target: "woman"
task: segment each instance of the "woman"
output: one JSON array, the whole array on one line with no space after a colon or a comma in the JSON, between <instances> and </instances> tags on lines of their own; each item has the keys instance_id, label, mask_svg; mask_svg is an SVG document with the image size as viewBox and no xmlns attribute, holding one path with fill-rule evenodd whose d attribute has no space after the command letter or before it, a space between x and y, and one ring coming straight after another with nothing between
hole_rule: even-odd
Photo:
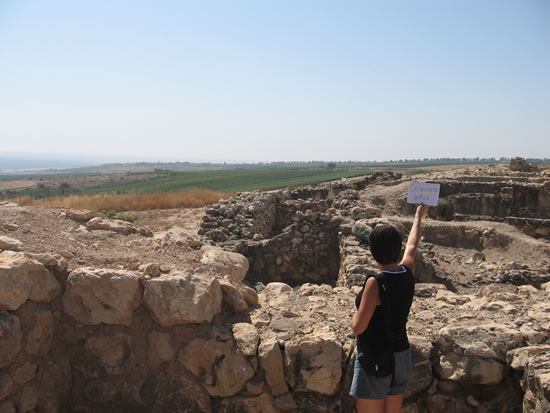
<instances>
[{"instance_id":1,"label":"woman","mask_svg":"<svg viewBox=\"0 0 550 413\"><path fill-rule=\"evenodd\" d=\"M383 307L377 307L380 302L379 286L375 277L369 277L360 293L356 297L357 310L351 321L351 327L357 336L357 354L366 352L374 346L383 346L387 322L392 326L392 348L395 363L394 374L381 377L370 376L363 370L356 355L354 374L350 394L355 397L358 413L397 413L401 409L403 398L412 368L412 357L406 331L406 324L414 292L414 277L415 267L414 260L421 235L421 220L429 208L420 204L417 208L402 260L399 262L402 246L401 236L392 225L376 225L369 238L371 252L387 283L387 295L391 304L390 317L385 321Z\"/></svg>"}]
</instances>

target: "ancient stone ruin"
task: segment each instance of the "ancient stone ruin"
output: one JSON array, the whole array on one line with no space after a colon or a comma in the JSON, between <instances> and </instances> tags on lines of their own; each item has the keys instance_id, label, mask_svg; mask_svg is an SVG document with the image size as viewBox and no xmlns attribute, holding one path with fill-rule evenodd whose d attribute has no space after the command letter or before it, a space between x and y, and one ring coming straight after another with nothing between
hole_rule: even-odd
<instances>
[{"instance_id":1,"label":"ancient stone ruin","mask_svg":"<svg viewBox=\"0 0 550 413\"><path fill-rule=\"evenodd\" d=\"M354 412L355 406L348 393L353 367L355 338L349 327L355 294L376 267L368 250L368 234L379 222L392 222L405 236L411 225L413 207L405 202L409 179L398 174L380 173L358 181L338 181L326 186L240 194L205 209L198 232L175 227L150 229L85 212L1 204L0 214L0 412ZM549 175L545 171L515 172L503 167L486 167L464 171L425 175L419 179L441 183L442 202L425 221L421 249L417 258L417 284L409 324L414 367L403 412L547 412L550 408L550 246L548 240ZM173 211L175 222L181 212Z\"/></svg>"}]
</instances>

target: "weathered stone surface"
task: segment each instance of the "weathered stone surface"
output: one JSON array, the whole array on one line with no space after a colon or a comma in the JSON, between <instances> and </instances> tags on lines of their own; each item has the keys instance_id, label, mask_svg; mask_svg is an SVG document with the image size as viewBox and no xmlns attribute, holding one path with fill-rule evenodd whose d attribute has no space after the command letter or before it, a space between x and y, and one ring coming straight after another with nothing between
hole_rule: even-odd
<instances>
[{"instance_id":1,"label":"weathered stone surface","mask_svg":"<svg viewBox=\"0 0 550 413\"><path fill-rule=\"evenodd\" d=\"M49 352L55 331L53 313L48 310L38 310L33 314L34 324L26 335L26 350L30 355L39 356L44 356Z\"/></svg>"},{"instance_id":2,"label":"weathered stone surface","mask_svg":"<svg viewBox=\"0 0 550 413\"><path fill-rule=\"evenodd\" d=\"M228 279L224 278L219 280L223 293L223 300L226 305L234 312L240 312L248 310L248 305L244 298L238 289Z\"/></svg>"},{"instance_id":3,"label":"weathered stone surface","mask_svg":"<svg viewBox=\"0 0 550 413\"><path fill-rule=\"evenodd\" d=\"M274 401L274 405L281 411L295 411L298 407L295 400L293 396L290 392L275 398Z\"/></svg>"},{"instance_id":4,"label":"weathered stone surface","mask_svg":"<svg viewBox=\"0 0 550 413\"><path fill-rule=\"evenodd\" d=\"M223 298L222 289L218 280L208 274L199 274L183 273L171 276L166 276L146 281L144 289L144 303L157 323L163 326L169 326L207 322L211 322L213 317L220 312Z\"/></svg>"},{"instance_id":5,"label":"weathered stone surface","mask_svg":"<svg viewBox=\"0 0 550 413\"><path fill-rule=\"evenodd\" d=\"M126 221L118 220L105 219L100 217L90 219L86 225L89 230L106 230L111 231L125 235L132 234L139 234L143 236L150 237L154 236L150 229L143 227L139 227Z\"/></svg>"},{"instance_id":6,"label":"weathered stone surface","mask_svg":"<svg viewBox=\"0 0 550 413\"><path fill-rule=\"evenodd\" d=\"M22 246L22 242L14 238L9 237L5 236L0 236L0 250L9 250L18 251L20 250Z\"/></svg>"},{"instance_id":7,"label":"weathered stone surface","mask_svg":"<svg viewBox=\"0 0 550 413\"><path fill-rule=\"evenodd\" d=\"M72 219L79 222L86 222L92 219L93 218L98 217L101 215L100 214L94 211L88 210L67 209L65 212L68 218Z\"/></svg>"},{"instance_id":8,"label":"weathered stone surface","mask_svg":"<svg viewBox=\"0 0 550 413\"><path fill-rule=\"evenodd\" d=\"M231 252L225 251L218 247L208 246L204 246L201 250L203 254L201 259L201 263L214 273L224 276L229 276L232 280L239 281L243 281L249 268L249 263L247 258L240 254Z\"/></svg>"},{"instance_id":9,"label":"weathered stone surface","mask_svg":"<svg viewBox=\"0 0 550 413\"><path fill-rule=\"evenodd\" d=\"M75 318L81 324L96 325L101 323L131 325L133 317L133 312L141 303L141 290L139 282L139 277L131 272L122 270L98 269L83 267L74 270L69 274L63 299L63 305L66 313Z\"/></svg>"},{"instance_id":10,"label":"weathered stone surface","mask_svg":"<svg viewBox=\"0 0 550 413\"><path fill-rule=\"evenodd\" d=\"M367 242L369 241L369 237L372 231L372 227L368 225L367 225L366 221L362 220L358 220L354 225L352 230L352 234L362 241Z\"/></svg>"},{"instance_id":11,"label":"weathered stone surface","mask_svg":"<svg viewBox=\"0 0 550 413\"><path fill-rule=\"evenodd\" d=\"M112 384L108 382L103 380L94 379L89 381L85 384L83 392L85 397L91 402L96 403L104 403L112 400L116 397L118 393L116 388Z\"/></svg>"},{"instance_id":12,"label":"weathered stone surface","mask_svg":"<svg viewBox=\"0 0 550 413\"><path fill-rule=\"evenodd\" d=\"M32 411L36 406L38 402L39 390L33 385L28 385L22 389L17 402L18 412L23 412L23 413Z\"/></svg>"},{"instance_id":13,"label":"weathered stone surface","mask_svg":"<svg viewBox=\"0 0 550 413\"><path fill-rule=\"evenodd\" d=\"M37 369L37 365L28 361L14 371L13 378L14 382L19 386L23 385L35 378Z\"/></svg>"},{"instance_id":14,"label":"weathered stone surface","mask_svg":"<svg viewBox=\"0 0 550 413\"><path fill-rule=\"evenodd\" d=\"M0 413L17 413L17 409L13 402L9 401L5 401L0 403Z\"/></svg>"},{"instance_id":15,"label":"weathered stone surface","mask_svg":"<svg viewBox=\"0 0 550 413\"><path fill-rule=\"evenodd\" d=\"M220 413L246 412L247 413L279 413L280 411L274 404L273 399L268 394L264 393L256 397L248 397L238 396L231 398L226 398L221 401L220 406Z\"/></svg>"},{"instance_id":16,"label":"weathered stone surface","mask_svg":"<svg viewBox=\"0 0 550 413\"><path fill-rule=\"evenodd\" d=\"M338 387L342 373L341 365L342 353L342 346L336 337L332 332L328 331L319 330L308 336L294 338L285 344L285 352L286 376L289 384L296 391L312 391L324 394L330 395L335 393Z\"/></svg>"},{"instance_id":17,"label":"weathered stone surface","mask_svg":"<svg viewBox=\"0 0 550 413\"><path fill-rule=\"evenodd\" d=\"M14 388L14 382L11 377L7 374L0 372L0 401L1 401L7 398L13 390Z\"/></svg>"},{"instance_id":18,"label":"weathered stone surface","mask_svg":"<svg viewBox=\"0 0 550 413\"><path fill-rule=\"evenodd\" d=\"M416 336L410 336L409 340L412 352L413 362L413 368L408 386L406 391L405 398L415 395L420 392L424 391L430 387L433 378L432 373L431 355L433 348L431 341L425 338Z\"/></svg>"},{"instance_id":19,"label":"weathered stone surface","mask_svg":"<svg viewBox=\"0 0 550 413\"><path fill-rule=\"evenodd\" d=\"M246 356L256 356L259 340L259 333L256 327L251 324L247 323L237 323L232 325L232 330L233 334L237 347L242 354Z\"/></svg>"},{"instance_id":20,"label":"weathered stone surface","mask_svg":"<svg viewBox=\"0 0 550 413\"><path fill-rule=\"evenodd\" d=\"M121 374L131 355L132 341L129 335L123 333L119 333L111 337L107 336L90 337L85 344L85 350L95 356L109 374Z\"/></svg>"},{"instance_id":21,"label":"weathered stone surface","mask_svg":"<svg viewBox=\"0 0 550 413\"><path fill-rule=\"evenodd\" d=\"M16 310L28 300L39 302L49 302L55 298L61 291L61 286L54 276L40 263L27 257L22 253L10 251L5 251L0 253L0 309Z\"/></svg>"},{"instance_id":22,"label":"weathered stone surface","mask_svg":"<svg viewBox=\"0 0 550 413\"><path fill-rule=\"evenodd\" d=\"M504 363L494 359L459 355L455 353L450 353L445 355L441 355L439 364L436 368L437 373L441 379L455 381L467 384L495 385L500 383L504 379L505 367Z\"/></svg>"},{"instance_id":23,"label":"weathered stone surface","mask_svg":"<svg viewBox=\"0 0 550 413\"><path fill-rule=\"evenodd\" d=\"M506 356L506 352L521 345L523 340L523 335L519 331L511 329L502 324L494 323L489 323L476 326L449 326L439 331L436 344L443 353L456 352L454 353L470 356L486 358L494 358L498 360L504 361Z\"/></svg>"},{"instance_id":24,"label":"weathered stone surface","mask_svg":"<svg viewBox=\"0 0 550 413\"><path fill-rule=\"evenodd\" d=\"M161 361L170 361L174 357L175 353L170 334L156 331L151 331L148 335L149 353L149 357Z\"/></svg>"},{"instance_id":25,"label":"weathered stone surface","mask_svg":"<svg viewBox=\"0 0 550 413\"><path fill-rule=\"evenodd\" d=\"M283 358L278 342L274 340L270 340L268 341L261 341L259 348L258 353L261 366L265 373L266 379L271 389L271 394L276 397L286 393L289 391L288 386L285 380Z\"/></svg>"},{"instance_id":26,"label":"weathered stone surface","mask_svg":"<svg viewBox=\"0 0 550 413\"><path fill-rule=\"evenodd\" d=\"M181 350L178 356L178 360L190 371L199 378L211 396L222 397L227 397L232 396L240 392L244 387L247 381L253 377L255 373L255 368L244 355L236 351L232 341L221 342L214 339L207 340L203 339L194 339Z\"/></svg>"},{"instance_id":27,"label":"weathered stone surface","mask_svg":"<svg viewBox=\"0 0 550 413\"><path fill-rule=\"evenodd\" d=\"M71 394L72 384L73 386L70 360L65 355L47 362L42 362L38 372L36 382L40 393L37 406L37 411L52 412L60 412L66 409Z\"/></svg>"},{"instance_id":28,"label":"weathered stone surface","mask_svg":"<svg viewBox=\"0 0 550 413\"><path fill-rule=\"evenodd\" d=\"M13 362L21 350L23 337L19 318L17 316L5 311L0 311L0 368L3 368Z\"/></svg>"},{"instance_id":29,"label":"weathered stone surface","mask_svg":"<svg viewBox=\"0 0 550 413\"><path fill-rule=\"evenodd\" d=\"M152 277L156 277L160 276L161 272L160 265L157 263L148 263L139 267L139 270L145 274L150 276Z\"/></svg>"}]
</instances>

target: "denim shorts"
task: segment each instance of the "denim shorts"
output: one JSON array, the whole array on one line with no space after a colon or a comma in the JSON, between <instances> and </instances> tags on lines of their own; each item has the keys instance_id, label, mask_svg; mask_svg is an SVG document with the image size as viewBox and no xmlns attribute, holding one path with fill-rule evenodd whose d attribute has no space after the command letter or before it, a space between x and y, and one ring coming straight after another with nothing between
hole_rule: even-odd
<instances>
[{"instance_id":1,"label":"denim shorts","mask_svg":"<svg viewBox=\"0 0 550 413\"><path fill-rule=\"evenodd\" d=\"M351 388L349 394L354 397L362 399L373 399L382 400L388 395L399 395L405 393L412 369L412 353L410 348L400 352L394 353L395 365L395 375L393 385L391 375L380 377L368 376L361 367L356 353L355 359L354 372Z\"/></svg>"}]
</instances>

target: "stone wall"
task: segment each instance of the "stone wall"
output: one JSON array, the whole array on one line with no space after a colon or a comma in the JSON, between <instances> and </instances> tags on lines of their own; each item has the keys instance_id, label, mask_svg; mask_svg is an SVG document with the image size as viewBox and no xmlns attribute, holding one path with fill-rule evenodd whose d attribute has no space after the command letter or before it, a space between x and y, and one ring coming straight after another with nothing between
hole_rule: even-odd
<instances>
[{"instance_id":1,"label":"stone wall","mask_svg":"<svg viewBox=\"0 0 550 413\"><path fill-rule=\"evenodd\" d=\"M201 269L154 278L128 271L82 267L67 273L61 261L51 256L31 256L22 252L0 252L0 351L0 412L97 412L101 411L120 412L352 412L354 402L347 394L353 370L354 339L347 326L354 297L347 288L305 284L295 288L273 281L258 292L242 283L248 267L242 256L205 246ZM433 339L411 335L414 369L405 404L405 412L430 412L453 411L546 412L550 404L547 393L550 364L545 334L538 329L548 320L541 312L536 322L517 329L498 322L480 321L475 327L453 322L437 331ZM434 309L453 303L461 304L460 315L497 305L515 306L527 294L548 312L549 282L537 287L523 286L505 293L497 289L481 291L478 297L460 296L437 284L420 284L414 305Z\"/></svg>"}]
</instances>

